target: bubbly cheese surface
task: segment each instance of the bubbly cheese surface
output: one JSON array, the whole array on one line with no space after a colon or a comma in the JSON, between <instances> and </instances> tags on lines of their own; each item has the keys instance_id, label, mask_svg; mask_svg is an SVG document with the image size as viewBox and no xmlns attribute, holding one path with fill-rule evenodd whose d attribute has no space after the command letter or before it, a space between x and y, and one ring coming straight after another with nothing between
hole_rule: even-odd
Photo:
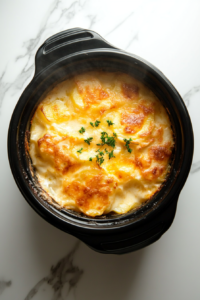
<instances>
[{"instance_id":1,"label":"bubbly cheese surface","mask_svg":"<svg viewBox=\"0 0 200 300\"><path fill-rule=\"evenodd\" d=\"M92 217L113 212L122 214L139 207L153 196L161 187L170 169L170 161L174 145L173 134L170 121L165 109L156 96L143 84L130 76L122 73L88 72L62 82L52 89L40 103L36 110L31 123L30 134L30 146L29 151L35 171L41 186L54 200L60 207L77 211Z\"/></svg>"}]
</instances>

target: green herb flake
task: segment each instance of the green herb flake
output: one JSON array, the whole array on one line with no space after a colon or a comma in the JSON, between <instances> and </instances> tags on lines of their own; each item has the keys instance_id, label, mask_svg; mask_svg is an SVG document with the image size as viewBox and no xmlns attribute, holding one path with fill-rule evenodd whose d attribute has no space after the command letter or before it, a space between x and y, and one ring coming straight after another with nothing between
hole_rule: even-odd
<instances>
[{"instance_id":1,"label":"green herb flake","mask_svg":"<svg viewBox=\"0 0 200 300\"><path fill-rule=\"evenodd\" d=\"M76 152L81 153L82 153L83 148L80 149Z\"/></svg>"},{"instance_id":2,"label":"green herb flake","mask_svg":"<svg viewBox=\"0 0 200 300\"><path fill-rule=\"evenodd\" d=\"M132 151L132 150L129 146L129 145L132 140L131 138L129 139L124 139L124 141L126 144L125 145L129 153L133 152Z\"/></svg>"},{"instance_id":3,"label":"green herb flake","mask_svg":"<svg viewBox=\"0 0 200 300\"><path fill-rule=\"evenodd\" d=\"M90 156L89 161L92 161L93 158L91 157Z\"/></svg>"},{"instance_id":4,"label":"green herb flake","mask_svg":"<svg viewBox=\"0 0 200 300\"><path fill-rule=\"evenodd\" d=\"M86 142L89 146L90 144L93 139L93 137L90 137L84 140L84 142Z\"/></svg>"},{"instance_id":5,"label":"green herb flake","mask_svg":"<svg viewBox=\"0 0 200 300\"><path fill-rule=\"evenodd\" d=\"M92 122L90 122L90 124L93 128L94 127L94 123Z\"/></svg>"},{"instance_id":6,"label":"green herb flake","mask_svg":"<svg viewBox=\"0 0 200 300\"><path fill-rule=\"evenodd\" d=\"M115 158L114 154L113 153L113 149L109 154L109 159L113 158L111 157Z\"/></svg>"},{"instance_id":7,"label":"green herb flake","mask_svg":"<svg viewBox=\"0 0 200 300\"><path fill-rule=\"evenodd\" d=\"M105 132L101 132L101 136L102 144L100 145L105 145L105 144L114 148L115 146L115 137L109 137L107 133Z\"/></svg>"},{"instance_id":8,"label":"green herb flake","mask_svg":"<svg viewBox=\"0 0 200 300\"><path fill-rule=\"evenodd\" d=\"M104 155L104 152L102 150L101 152L99 148L96 152L99 152L99 155L102 156Z\"/></svg>"},{"instance_id":9,"label":"green herb flake","mask_svg":"<svg viewBox=\"0 0 200 300\"><path fill-rule=\"evenodd\" d=\"M110 126L114 124L111 120L107 120L108 126Z\"/></svg>"},{"instance_id":10,"label":"green herb flake","mask_svg":"<svg viewBox=\"0 0 200 300\"><path fill-rule=\"evenodd\" d=\"M107 140L106 144L114 148L115 148L115 141L114 137L108 137Z\"/></svg>"},{"instance_id":11,"label":"green herb flake","mask_svg":"<svg viewBox=\"0 0 200 300\"><path fill-rule=\"evenodd\" d=\"M98 127L101 122L97 120L95 122L95 127Z\"/></svg>"},{"instance_id":12,"label":"green herb flake","mask_svg":"<svg viewBox=\"0 0 200 300\"><path fill-rule=\"evenodd\" d=\"M85 132L85 128L83 127L81 127L81 130L80 128L79 133L83 134Z\"/></svg>"},{"instance_id":13,"label":"green herb flake","mask_svg":"<svg viewBox=\"0 0 200 300\"><path fill-rule=\"evenodd\" d=\"M104 162L104 159L101 155L101 157L98 155L96 155L96 161L99 166Z\"/></svg>"},{"instance_id":14,"label":"green herb flake","mask_svg":"<svg viewBox=\"0 0 200 300\"><path fill-rule=\"evenodd\" d=\"M102 157L100 157L99 163L100 165L104 162L104 158Z\"/></svg>"},{"instance_id":15,"label":"green herb flake","mask_svg":"<svg viewBox=\"0 0 200 300\"><path fill-rule=\"evenodd\" d=\"M106 138L108 137L108 134L105 132L101 132L101 136L102 144L103 146L106 142Z\"/></svg>"}]
</instances>

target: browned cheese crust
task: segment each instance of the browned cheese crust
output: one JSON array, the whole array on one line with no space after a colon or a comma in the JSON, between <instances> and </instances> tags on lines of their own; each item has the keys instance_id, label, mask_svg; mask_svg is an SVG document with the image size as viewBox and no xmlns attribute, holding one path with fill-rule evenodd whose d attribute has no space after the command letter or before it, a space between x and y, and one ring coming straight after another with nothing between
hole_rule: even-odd
<instances>
[{"instance_id":1,"label":"browned cheese crust","mask_svg":"<svg viewBox=\"0 0 200 300\"><path fill-rule=\"evenodd\" d=\"M173 133L168 115L161 102L145 85L128 75L120 73L89 72L62 82L52 89L39 104L33 117L30 132L30 143L29 152L39 181L43 189L62 207L80 212L92 217L113 212L121 214L137 208L150 199L159 190L166 179L170 169L170 163L174 144Z\"/></svg>"}]
</instances>

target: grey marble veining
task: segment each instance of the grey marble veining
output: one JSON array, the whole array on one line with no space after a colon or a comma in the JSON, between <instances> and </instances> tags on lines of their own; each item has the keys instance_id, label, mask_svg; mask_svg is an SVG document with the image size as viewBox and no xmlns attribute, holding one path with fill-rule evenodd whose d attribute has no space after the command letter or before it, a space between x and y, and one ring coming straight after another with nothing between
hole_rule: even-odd
<instances>
[{"instance_id":1,"label":"grey marble veining","mask_svg":"<svg viewBox=\"0 0 200 300\"><path fill-rule=\"evenodd\" d=\"M73 19L77 12L80 12L84 7L87 1L68 1L72 3L68 3L67 8L62 1L56 0L50 5L49 11L43 21L39 30L34 37L24 42L22 48L24 49L24 53L16 57L15 62L22 60L23 66L21 70L15 80L11 82L4 81L5 69L0 78L0 115L1 111L2 104L6 94L10 90L18 90L22 91L24 87L25 82L29 79L30 80L32 74L33 74L35 66L34 58L37 51L40 46L48 37L52 35L54 26L60 29L55 32L64 30L69 22ZM95 16L87 16L90 20L90 27L94 26L95 20ZM52 21L52 16L57 15L57 20Z\"/></svg>"},{"instance_id":2,"label":"grey marble veining","mask_svg":"<svg viewBox=\"0 0 200 300\"><path fill-rule=\"evenodd\" d=\"M198 86L196 86L190 89L183 97L183 99L187 107L189 107L191 99L192 95L193 96L200 91L200 85Z\"/></svg>"},{"instance_id":3,"label":"grey marble veining","mask_svg":"<svg viewBox=\"0 0 200 300\"><path fill-rule=\"evenodd\" d=\"M97 15L88 15L88 17L90 21L90 26L89 24L88 29L92 29L94 25L95 23L96 25L97 19Z\"/></svg>"},{"instance_id":4,"label":"grey marble veining","mask_svg":"<svg viewBox=\"0 0 200 300\"><path fill-rule=\"evenodd\" d=\"M1 113L1 108L4 97L10 86L10 84L4 81L4 77L6 70L4 70L1 75L0 78L0 111Z\"/></svg>"},{"instance_id":5,"label":"grey marble veining","mask_svg":"<svg viewBox=\"0 0 200 300\"><path fill-rule=\"evenodd\" d=\"M200 85L196 86L195 86L188 91L183 97L183 99L188 109L189 108L190 110L191 100L192 102L192 97L197 94L199 94L199 98L200 96ZM200 172L200 161L196 161L198 162L193 163L191 167L190 174L193 174L198 172L199 170ZM197 137L194 137L194 139L195 141ZM198 108L197 106L197 110L198 112Z\"/></svg>"},{"instance_id":6,"label":"grey marble veining","mask_svg":"<svg viewBox=\"0 0 200 300\"><path fill-rule=\"evenodd\" d=\"M54 266L51 267L49 275L46 276L38 281L30 291L24 300L29 300L33 299L35 295L40 293L48 287L45 286L51 287L51 296L52 294L51 300L65 300L68 295L72 289L74 289L81 278L83 274L83 270L74 264L74 257L79 247L80 243L81 242L77 242L73 249L63 258Z\"/></svg>"},{"instance_id":7,"label":"grey marble veining","mask_svg":"<svg viewBox=\"0 0 200 300\"><path fill-rule=\"evenodd\" d=\"M115 31L127 21L134 13L135 12L132 12L127 16L115 26L114 27L111 31L110 31L104 36L106 37Z\"/></svg>"},{"instance_id":8,"label":"grey marble veining","mask_svg":"<svg viewBox=\"0 0 200 300\"><path fill-rule=\"evenodd\" d=\"M20 90L21 91L24 85L27 80L27 78L31 78L30 77L33 72L33 65L27 69L23 68L18 77L12 82L11 83L4 81L4 72L0 78L0 114L1 116L2 109L2 105L6 95L8 91L11 91L11 96L15 95L15 91L18 90ZM16 101L18 100L17 98Z\"/></svg>"},{"instance_id":9,"label":"grey marble veining","mask_svg":"<svg viewBox=\"0 0 200 300\"><path fill-rule=\"evenodd\" d=\"M197 162L192 164L191 170L190 173L192 174L197 172L200 171L200 161Z\"/></svg>"},{"instance_id":10,"label":"grey marble veining","mask_svg":"<svg viewBox=\"0 0 200 300\"><path fill-rule=\"evenodd\" d=\"M199 13L200 1L170 1L166 4L158 0L153 1L143 0L137 2L126 0L120 2L103 0L99 2L90 0L36 0L27 4L27 0L6 0L0 4L0 19L2 26L1 37L3 53L0 68L0 106L1 136L5 141L1 148L1 171L4 177L1 181L1 225L0 270L1 274L0 289L0 299L5 300L65 300L95 300L105 299L128 300L136 299L173 300L198 300L200 295L199 276L200 265L197 259L200 251L200 242L195 236L200 225L199 212L200 206L198 188L200 165L199 118L200 98L200 44L198 40L200 24ZM168 232L156 243L140 252L119 256L106 256L96 253L84 246L77 245L70 251L70 245L74 245L75 239L67 235L65 236L41 220L26 205L15 184L8 166L6 147L7 128L12 111L20 95L33 76L35 65L34 59L37 50L47 38L61 31L75 27L88 28L97 32L111 44L142 57L155 65L168 76L179 90L187 91L183 98L188 108L193 124L195 139L195 154L191 172L192 180L187 181L183 190L178 209L179 215ZM196 207L195 211L187 197L192 194ZM185 216L190 214L190 222L185 223ZM13 40L17 41L14 48ZM8 211L10 217L8 222Z\"/></svg>"},{"instance_id":11,"label":"grey marble veining","mask_svg":"<svg viewBox=\"0 0 200 300\"><path fill-rule=\"evenodd\" d=\"M6 288L11 286L12 282L10 281L8 281L0 280L0 295L3 293Z\"/></svg>"},{"instance_id":12,"label":"grey marble veining","mask_svg":"<svg viewBox=\"0 0 200 300\"><path fill-rule=\"evenodd\" d=\"M25 69L31 57L35 55L36 51L44 40L50 36L53 28L56 24L56 27L61 27L61 31L65 29L67 24L74 18L75 14L83 8L86 2L87 1L81 2L83 1L68 1L69 4L71 2L66 8L62 2L63 1L55 0L51 5L49 9L49 12L44 19L40 29L39 31L34 38L32 38L24 43L25 53L24 55L17 56L17 60L21 58L28 57ZM51 20L52 16L53 15L57 15L57 19L54 21ZM65 24L63 27L63 20ZM93 22L94 24L94 19Z\"/></svg>"},{"instance_id":13,"label":"grey marble veining","mask_svg":"<svg viewBox=\"0 0 200 300\"><path fill-rule=\"evenodd\" d=\"M130 41L127 45L125 49L126 50L131 46L134 41L138 41L139 39L139 32L135 33L137 34L134 34Z\"/></svg>"},{"instance_id":14,"label":"grey marble veining","mask_svg":"<svg viewBox=\"0 0 200 300\"><path fill-rule=\"evenodd\" d=\"M48 37L57 32L66 29L67 25L72 21L77 14L81 14L85 7L91 1L68 1L66 6L63 1L55 0L51 4L45 17L38 31L35 36L23 42L22 48L24 53L19 55L15 57L15 62L22 61L22 66L21 70L16 78L12 82L8 82L4 81L4 77L6 70L1 74L0 80L0 114L1 112L2 103L4 99L6 94L9 90L13 91L17 90L22 91L24 87L26 82L31 79L31 76L34 72L35 65L34 58L37 51L40 46ZM105 37L109 36L118 29L130 19L134 14L134 12L131 12L125 17L104 36ZM89 20L89 24L88 29L93 29L93 28L97 21L97 15L89 14L84 17ZM127 49L130 47L134 40L138 40L138 32L133 34L129 40L127 46L124 48ZM58 28L54 33L54 27ZM56 19L52 17L57 16Z\"/></svg>"}]
</instances>

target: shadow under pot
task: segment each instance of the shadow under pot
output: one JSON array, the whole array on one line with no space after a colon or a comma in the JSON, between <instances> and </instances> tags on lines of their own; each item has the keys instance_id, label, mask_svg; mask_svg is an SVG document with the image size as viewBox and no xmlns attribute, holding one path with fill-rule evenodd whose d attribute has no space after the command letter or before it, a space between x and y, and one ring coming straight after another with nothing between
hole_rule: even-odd
<instances>
[{"instance_id":1,"label":"shadow under pot","mask_svg":"<svg viewBox=\"0 0 200 300\"><path fill-rule=\"evenodd\" d=\"M8 135L8 155L11 169L15 180L23 196L36 212L51 224L64 231L77 237L93 249L102 253L122 254L140 249L158 240L170 226L174 218L179 194L185 183L191 167L193 152L193 131L189 115L182 99L176 90L166 77L155 67L141 58L116 48L111 45L95 32L78 28L74 28L57 34L47 39L38 50L35 58L36 70L33 78L22 94L14 110L10 123ZM138 209L121 215L111 214L93 218L68 210L60 209L46 201L46 196L37 181L27 149L29 138L27 133L30 128L30 122L37 107L43 96L54 86L62 81L81 73L98 70L109 72L122 72L130 75L143 83L152 90L155 95L161 100L169 115L173 130L175 142L171 171L165 183L151 200Z\"/></svg>"}]
</instances>

